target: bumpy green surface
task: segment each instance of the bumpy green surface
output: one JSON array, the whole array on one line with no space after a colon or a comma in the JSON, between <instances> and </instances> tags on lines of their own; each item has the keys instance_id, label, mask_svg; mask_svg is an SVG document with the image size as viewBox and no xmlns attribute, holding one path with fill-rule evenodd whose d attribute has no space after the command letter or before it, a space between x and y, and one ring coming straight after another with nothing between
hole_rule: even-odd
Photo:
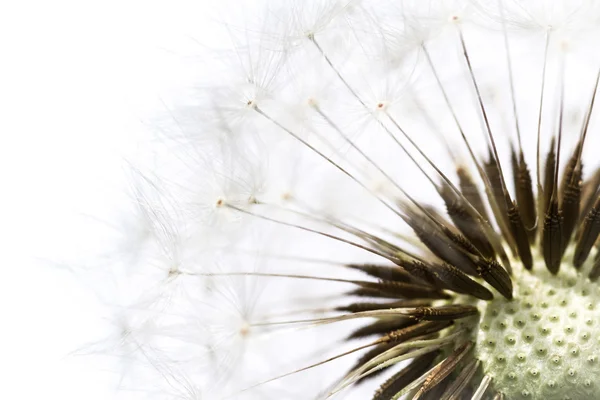
<instances>
[{"instance_id":1,"label":"bumpy green surface","mask_svg":"<svg viewBox=\"0 0 600 400\"><path fill-rule=\"evenodd\" d=\"M486 373L492 376L495 388L503 392L507 399L600 399L600 286L586 279L592 256L579 274L570 263L570 254L567 254L558 276L553 276L547 271L541 258L537 258L532 273L522 269L518 263L514 262L514 299L510 302L497 295L491 303L479 302L481 318L475 351Z\"/></svg>"}]
</instances>

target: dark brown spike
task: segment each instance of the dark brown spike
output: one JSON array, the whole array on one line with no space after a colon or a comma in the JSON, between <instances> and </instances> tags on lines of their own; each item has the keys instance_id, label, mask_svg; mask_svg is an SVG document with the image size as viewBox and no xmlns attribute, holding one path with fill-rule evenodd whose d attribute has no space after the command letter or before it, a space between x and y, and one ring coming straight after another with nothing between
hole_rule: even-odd
<instances>
[{"instance_id":1,"label":"dark brown spike","mask_svg":"<svg viewBox=\"0 0 600 400\"><path fill-rule=\"evenodd\" d=\"M561 181L559 192L559 206L564 205L562 204L565 194L565 192L570 183L574 181L578 181L581 179L581 175L580 156L582 148L582 143L583 142L579 141L576 146L564 169Z\"/></svg>"},{"instance_id":2,"label":"dark brown spike","mask_svg":"<svg viewBox=\"0 0 600 400\"><path fill-rule=\"evenodd\" d=\"M556 165L555 138L553 137L551 141L550 149L546 157L545 165L544 170L543 193L543 198L542 209L540 214L546 214L549 209L551 197L554 190L555 175L556 169Z\"/></svg>"},{"instance_id":3,"label":"dark brown spike","mask_svg":"<svg viewBox=\"0 0 600 400\"><path fill-rule=\"evenodd\" d=\"M455 351L432 371L428 375L419 390L413 398L413 400L416 400L420 398L426 393L430 391L452 373L465 358L473 347L473 342L469 341L459 346Z\"/></svg>"},{"instance_id":4,"label":"dark brown spike","mask_svg":"<svg viewBox=\"0 0 600 400\"><path fill-rule=\"evenodd\" d=\"M565 167L562 178L559 193L559 203L563 216L563 224L562 228L563 234L563 246L567 246L579 219L581 195L582 165L581 160L581 152L583 148L583 138L577 144Z\"/></svg>"},{"instance_id":5,"label":"dark brown spike","mask_svg":"<svg viewBox=\"0 0 600 400\"><path fill-rule=\"evenodd\" d=\"M510 145L511 155L511 164L513 175L513 184L516 192L518 185L518 171L519 167L517 153L514 147Z\"/></svg>"},{"instance_id":6,"label":"dark brown spike","mask_svg":"<svg viewBox=\"0 0 600 400\"><path fill-rule=\"evenodd\" d=\"M443 183L440 194L445 203L448 214L454 224L481 254L483 256L487 258L495 258L495 253L493 248L486 236L479 222L468 212L467 207L462 199L457 196L449 185Z\"/></svg>"},{"instance_id":7,"label":"dark brown spike","mask_svg":"<svg viewBox=\"0 0 600 400\"><path fill-rule=\"evenodd\" d=\"M459 268L465 272L472 275L476 275L476 266L469 256L462 249L458 247L444 234L437 227L420 215L412 211L408 220L411 227L424 245L437 256L441 259Z\"/></svg>"},{"instance_id":8,"label":"dark brown spike","mask_svg":"<svg viewBox=\"0 0 600 400\"><path fill-rule=\"evenodd\" d=\"M559 207L559 187L558 182L560 161L563 126L564 100L564 79L561 84L560 109L558 127L558 140L556 148L556 155L555 170L552 175L553 179L552 187L552 191L550 195L548 208L545 214L542 239L542 248L545 262L548 269L552 274L557 274L559 270L565 247L564 240L563 220L562 211Z\"/></svg>"},{"instance_id":9,"label":"dark brown spike","mask_svg":"<svg viewBox=\"0 0 600 400\"><path fill-rule=\"evenodd\" d=\"M448 233L445 229L444 232L458 247L467 252L475 256L478 256L482 254L479 249L476 248L471 241L469 241L466 237L459 233L449 232Z\"/></svg>"},{"instance_id":10,"label":"dark brown spike","mask_svg":"<svg viewBox=\"0 0 600 400\"><path fill-rule=\"evenodd\" d=\"M513 289L512 281L506 270L497 262L494 260L491 261L480 259L478 263L478 273L485 281L493 287L504 297L510 301L513 297L512 293Z\"/></svg>"},{"instance_id":11,"label":"dark brown spike","mask_svg":"<svg viewBox=\"0 0 600 400\"><path fill-rule=\"evenodd\" d=\"M577 243L574 255L574 265L577 269L581 267L588 257L593 246L600 234L600 196L598 196L595 203L583 222L579 239Z\"/></svg>"},{"instance_id":12,"label":"dark brown spike","mask_svg":"<svg viewBox=\"0 0 600 400\"><path fill-rule=\"evenodd\" d=\"M544 259L547 269L553 274L557 274L560 267L564 247L563 242L562 223L563 223L561 211L559 209L557 199L552 199L548 209L545 214L542 238L542 247Z\"/></svg>"},{"instance_id":13,"label":"dark brown spike","mask_svg":"<svg viewBox=\"0 0 600 400\"><path fill-rule=\"evenodd\" d=\"M466 237L462 235L458 228L455 226L443 216L435 209L430 206L428 207L423 207L424 210L433 217L441 230L449 239L461 249L473 255L481 255L481 253Z\"/></svg>"},{"instance_id":14,"label":"dark brown spike","mask_svg":"<svg viewBox=\"0 0 600 400\"><path fill-rule=\"evenodd\" d=\"M597 248L597 251L594 264L589 274L589 279L592 281L596 281L600 275L600 248Z\"/></svg>"},{"instance_id":15,"label":"dark brown spike","mask_svg":"<svg viewBox=\"0 0 600 400\"><path fill-rule=\"evenodd\" d=\"M443 284L447 289L458 293L470 295L482 300L493 300L493 295L487 288L470 278L464 273L454 266L444 263L440 263L433 266L436 272L436 276Z\"/></svg>"},{"instance_id":16,"label":"dark brown spike","mask_svg":"<svg viewBox=\"0 0 600 400\"><path fill-rule=\"evenodd\" d=\"M419 320L435 321L460 319L477 314L479 310L475 306L459 304L453 304L437 307L417 307L407 311L407 315L408 315Z\"/></svg>"},{"instance_id":17,"label":"dark brown spike","mask_svg":"<svg viewBox=\"0 0 600 400\"><path fill-rule=\"evenodd\" d=\"M463 195L479 213L485 220L489 221L489 217L487 213L483 199L477 186L469 173L465 167L459 166L457 169L457 173L459 180L459 185L461 192Z\"/></svg>"},{"instance_id":18,"label":"dark brown spike","mask_svg":"<svg viewBox=\"0 0 600 400\"><path fill-rule=\"evenodd\" d=\"M580 211L580 223L586 217L594 204L595 199L600 189L600 168L598 168L592 176L582 184L581 204Z\"/></svg>"},{"instance_id":19,"label":"dark brown spike","mask_svg":"<svg viewBox=\"0 0 600 400\"><path fill-rule=\"evenodd\" d=\"M367 288L362 287L344 293L348 296L366 297L381 298L392 299L396 299L399 297L382 291L377 288Z\"/></svg>"},{"instance_id":20,"label":"dark brown spike","mask_svg":"<svg viewBox=\"0 0 600 400\"><path fill-rule=\"evenodd\" d=\"M348 296L364 297L368 297L382 299L403 299L403 297L398 295L397 293L393 293L389 291L383 289L379 287L361 287L344 293ZM427 299L418 299L424 301Z\"/></svg>"},{"instance_id":21,"label":"dark brown spike","mask_svg":"<svg viewBox=\"0 0 600 400\"><path fill-rule=\"evenodd\" d=\"M422 281L440 289L444 287L440 283L435 274L432 267L428 265L423 262L416 260L403 260L398 262L399 265L406 270L410 274L416 278Z\"/></svg>"},{"instance_id":22,"label":"dark brown spike","mask_svg":"<svg viewBox=\"0 0 600 400\"><path fill-rule=\"evenodd\" d=\"M380 279L396 281L409 283L414 281L413 277L408 273L401 269L395 266L388 266L376 264L358 264L352 263L345 265L349 268L358 270L366 274Z\"/></svg>"},{"instance_id":23,"label":"dark brown spike","mask_svg":"<svg viewBox=\"0 0 600 400\"><path fill-rule=\"evenodd\" d=\"M425 285L382 280L378 282L364 282L360 281L359 286L363 288L371 289L375 289L389 295L389 297L404 298L438 299L445 299L450 297L448 295L437 289Z\"/></svg>"},{"instance_id":24,"label":"dark brown spike","mask_svg":"<svg viewBox=\"0 0 600 400\"><path fill-rule=\"evenodd\" d=\"M530 172L526 163L522 149L520 149L518 159L516 152L513 150L513 155L514 159L513 164L514 183L515 187L516 199L521 215L522 220L528 236L530 244L535 243L537 217L535 199L532 186L532 181Z\"/></svg>"},{"instance_id":25,"label":"dark brown spike","mask_svg":"<svg viewBox=\"0 0 600 400\"><path fill-rule=\"evenodd\" d=\"M438 398L441 400L460 400L463 391L471 380L477 369L479 365L478 360L474 359L466 365L446 389L443 394Z\"/></svg>"},{"instance_id":26,"label":"dark brown spike","mask_svg":"<svg viewBox=\"0 0 600 400\"><path fill-rule=\"evenodd\" d=\"M520 259L526 269L531 270L533 266L533 260L529 241L529 237L522 220L517 204L514 201L508 211L508 218L513 237L515 241Z\"/></svg>"},{"instance_id":27,"label":"dark brown spike","mask_svg":"<svg viewBox=\"0 0 600 400\"><path fill-rule=\"evenodd\" d=\"M562 225L564 253L569 243L574 230L577 225L579 218L581 194L581 179L580 181L581 172L575 172L573 177L574 181L567 183L562 194L562 200L561 209L563 217L563 227Z\"/></svg>"},{"instance_id":28,"label":"dark brown spike","mask_svg":"<svg viewBox=\"0 0 600 400\"><path fill-rule=\"evenodd\" d=\"M498 248L501 251L496 250L498 251L500 260L502 265L508 273L510 275L512 275L512 269L511 264L506 253L505 252L503 247Z\"/></svg>"},{"instance_id":29,"label":"dark brown spike","mask_svg":"<svg viewBox=\"0 0 600 400\"><path fill-rule=\"evenodd\" d=\"M489 149L489 153L488 160L484 163L483 167L488 180L490 182L493 199L490 199L490 204L496 207L492 206L492 210L497 223L505 239L506 239L514 253L516 253L516 249L513 242L511 232L509 231L508 210L504 192L499 168L491 149Z\"/></svg>"},{"instance_id":30,"label":"dark brown spike","mask_svg":"<svg viewBox=\"0 0 600 400\"><path fill-rule=\"evenodd\" d=\"M468 277L465 273L461 271L457 268L447 263L438 263L427 265L420 261L407 262L403 265L410 273L415 275L435 287L442 289L446 289L458 293L470 295L483 300L489 300L493 299L493 294L486 288L477 282Z\"/></svg>"},{"instance_id":31,"label":"dark brown spike","mask_svg":"<svg viewBox=\"0 0 600 400\"><path fill-rule=\"evenodd\" d=\"M395 318L382 319L376 320L376 321L355 330L346 337L346 340L358 339L374 335L381 335L408 327L416 324L418 322L413 319L406 317L393 317Z\"/></svg>"},{"instance_id":32,"label":"dark brown spike","mask_svg":"<svg viewBox=\"0 0 600 400\"><path fill-rule=\"evenodd\" d=\"M407 341L416 337L438 332L452 325L454 322L447 320L441 321L423 321L413 325L387 333L387 334L376 341L376 343L387 343L391 342L398 343Z\"/></svg>"},{"instance_id":33,"label":"dark brown spike","mask_svg":"<svg viewBox=\"0 0 600 400\"><path fill-rule=\"evenodd\" d=\"M406 366L400 371L391 377L378 388L373 397L372 400L390 400L394 398L396 394L425 373L431 366L440 353L439 351L433 351L414 359L410 364Z\"/></svg>"},{"instance_id":34,"label":"dark brown spike","mask_svg":"<svg viewBox=\"0 0 600 400\"><path fill-rule=\"evenodd\" d=\"M375 310L396 308L429 306L431 303L431 301L425 300L398 300L400 301L386 302L358 302L347 304L349 305L335 307L336 312L337 311L354 313L358 312L371 311Z\"/></svg>"},{"instance_id":35,"label":"dark brown spike","mask_svg":"<svg viewBox=\"0 0 600 400\"><path fill-rule=\"evenodd\" d=\"M481 255L481 252L475 247L471 241L464 236L462 234L456 226L454 226L450 223L444 218L439 215L436 211L435 213L430 213L436 217L439 227L444 235L456 245L465 252L469 253L473 255Z\"/></svg>"}]
</instances>

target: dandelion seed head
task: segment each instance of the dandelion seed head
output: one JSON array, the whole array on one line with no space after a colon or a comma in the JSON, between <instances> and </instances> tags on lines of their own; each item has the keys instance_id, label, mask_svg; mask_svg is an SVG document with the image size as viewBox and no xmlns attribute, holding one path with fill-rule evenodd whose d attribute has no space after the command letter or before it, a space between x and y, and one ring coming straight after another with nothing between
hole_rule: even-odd
<instances>
[{"instance_id":1,"label":"dandelion seed head","mask_svg":"<svg viewBox=\"0 0 600 400\"><path fill-rule=\"evenodd\" d=\"M156 190L140 195L154 247L133 283L139 296L134 305L151 311L158 335L149 339L145 358L168 383L182 376L175 386L190 393L246 398L332 398L343 393L352 398L489 399L598 398L598 298L600 213L600 173L594 154L598 142L596 92L600 72L600 57L589 52L591 38L597 39L598 8L592 2L488 1L319 1L266 2L252 12L232 11L239 20L224 19L228 50L219 51L191 108L205 115L163 142L171 150L147 184Z\"/></svg>"}]
</instances>

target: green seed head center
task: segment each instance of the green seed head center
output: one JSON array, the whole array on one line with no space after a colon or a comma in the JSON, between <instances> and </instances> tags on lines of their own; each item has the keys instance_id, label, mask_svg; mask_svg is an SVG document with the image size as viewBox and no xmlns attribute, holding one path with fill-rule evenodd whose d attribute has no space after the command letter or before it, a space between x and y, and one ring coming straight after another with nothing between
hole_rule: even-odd
<instances>
[{"instance_id":1,"label":"green seed head center","mask_svg":"<svg viewBox=\"0 0 600 400\"><path fill-rule=\"evenodd\" d=\"M533 273L517 268L515 283L514 299L510 301L499 297L490 302L480 304L481 316L476 349L477 357L482 361L483 371L492 377L497 390L501 391L510 399L567 399L600 398L600 383L596 381L600 373L600 295L597 285L588 281L586 273L577 273L571 265L564 265L556 276L551 275L544 266L542 259L536 259Z\"/></svg>"}]
</instances>

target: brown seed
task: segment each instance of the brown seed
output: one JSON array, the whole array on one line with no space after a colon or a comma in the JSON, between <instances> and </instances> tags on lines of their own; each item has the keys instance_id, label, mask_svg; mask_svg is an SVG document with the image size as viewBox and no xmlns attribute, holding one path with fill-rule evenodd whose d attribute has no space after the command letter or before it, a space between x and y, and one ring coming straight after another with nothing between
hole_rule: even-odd
<instances>
[{"instance_id":1,"label":"brown seed","mask_svg":"<svg viewBox=\"0 0 600 400\"><path fill-rule=\"evenodd\" d=\"M478 309L472 305L453 304L452 305L448 305L436 307L417 307L411 310L407 311L407 314L420 320L428 320L432 321L445 320L452 320L464 318L478 313Z\"/></svg>"},{"instance_id":2,"label":"brown seed","mask_svg":"<svg viewBox=\"0 0 600 400\"><path fill-rule=\"evenodd\" d=\"M380 335L405 328L414 325L419 321L406 317L395 317L393 318L389 318L376 320L376 321L355 330L350 335L346 336L346 340L357 339L373 335Z\"/></svg>"},{"instance_id":3,"label":"brown seed","mask_svg":"<svg viewBox=\"0 0 600 400\"><path fill-rule=\"evenodd\" d=\"M345 265L349 268L358 270L367 274L374 277L386 280L399 281L408 283L413 281L412 277L406 272L399 268L395 266L389 266L374 264L355 264L354 263Z\"/></svg>"},{"instance_id":4,"label":"brown seed","mask_svg":"<svg viewBox=\"0 0 600 400\"><path fill-rule=\"evenodd\" d=\"M554 187L556 167L555 138L553 137L551 141L550 148L547 155L544 169L543 192L543 198L542 209L540 212L541 215L546 214L550 206L550 202L552 194L555 189Z\"/></svg>"},{"instance_id":5,"label":"brown seed","mask_svg":"<svg viewBox=\"0 0 600 400\"><path fill-rule=\"evenodd\" d=\"M589 274L589 276L590 280L595 281L600 277L600 249L598 249L595 260L594 264Z\"/></svg>"},{"instance_id":6,"label":"brown seed","mask_svg":"<svg viewBox=\"0 0 600 400\"><path fill-rule=\"evenodd\" d=\"M455 194L446 183L442 187L441 195L445 203L448 215L456 226L462 233L483 256L489 258L495 257L494 249L487 238L479 221L474 218L467 210L467 207L462 199Z\"/></svg>"},{"instance_id":7,"label":"brown seed","mask_svg":"<svg viewBox=\"0 0 600 400\"><path fill-rule=\"evenodd\" d=\"M423 262L415 260L402 260L397 263L414 277L421 281L430 285L439 288L443 288L439 284L439 282L434 273L432 267Z\"/></svg>"},{"instance_id":8,"label":"brown seed","mask_svg":"<svg viewBox=\"0 0 600 400\"><path fill-rule=\"evenodd\" d=\"M378 290L385 294L389 297L404 298L441 299L448 298L449 296L438 289L425 285L382 280L378 282L360 282L360 286L364 288Z\"/></svg>"},{"instance_id":9,"label":"brown seed","mask_svg":"<svg viewBox=\"0 0 600 400\"><path fill-rule=\"evenodd\" d=\"M434 369L426 378L422 386L413 398L413 400L416 400L436 386L452 373L467 355L473 346L473 342L469 341L460 346L447 358Z\"/></svg>"},{"instance_id":10,"label":"brown seed","mask_svg":"<svg viewBox=\"0 0 600 400\"><path fill-rule=\"evenodd\" d=\"M577 181L569 182L564 189L561 206L561 209L563 217L563 225L562 229L563 233L563 246L566 248L570 241L573 231L574 231L579 219L581 192L581 187L579 179L576 177Z\"/></svg>"},{"instance_id":11,"label":"brown seed","mask_svg":"<svg viewBox=\"0 0 600 400\"><path fill-rule=\"evenodd\" d=\"M480 259L478 263L478 272L482 278L499 292L504 297L509 300L513 298L512 289L513 291L512 281L505 269L497 262Z\"/></svg>"},{"instance_id":12,"label":"brown seed","mask_svg":"<svg viewBox=\"0 0 600 400\"><path fill-rule=\"evenodd\" d=\"M416 358L407 366L391 377L378 388L373 397L372 400L389 400L393 399L395 395L427 371L439 354L439 351L434 351Z\"/></svg>"},{"instance_id":13,"label":"brown seed","mask_svg":"<svg viewBox=\"0 0 600 400\"><path fill-rule=\"evenodd\" d=\"M457 174L459 178L459 184L461 191L463 195L479 213L484 219L489 221L489 218L481 195L477 186L470 175L465 167L459 166L457 169Z\"/></svg>"},{"instance_id":14,"label":"brown seed","mask_svg":"<svg viewBox=\"0 0 600 400\"><path fill-rule=\"evenodd\" d=\"M533 193L531 175L525 160L522 149L520 149L518 159L516 152L513 151L513 171L517 205L518 205L523 223L528 235L529 241L532 245L534 243L536 234L535 227L537 215L534 195Z\"/></svg>"},{"instance_id":15,"label":"brown seed","mask_svg":"<svg viewBox=\"0 0 600 400\"><path fill-rule=\"evenodd\" d=\"M597 200L583 221L583 222L579 239L577 243L574 255L574 264L578 269L583 264L589 255L590 252L600 233L600 196L598 196Z\"/></svg>"},{"instance_id":16,"label":"brown seed","mask_svg":"<svg viewBox=\"0 0 600 400\"><path fill-rule=\"evenodd\" d=\"M558 208L558 203L554 198L550 204L549 209L545 214L542 238L543 255L547 269L553 274L557 274L559 270L564 248L563 242L562 223L562 214Z\"/></svg>"},{"instance_id":17,"label":"brown seed","mask_svg":"<svg viewBox=\"0 0 600 400\"><path fill-rule=\"evenodd\" d=\"M335 308L336 311L340 311L353 313L360 312L396 308L413 307L428 306L431 302L427 300L398 300L400 301L386 302L358 302L349 304L345 306L340 306Z\"/></svg>"},{"instance_id":18,"label":"brown seed","mask_svg":"<svg viewBox=\"0 0 600 400\"><path fill-rule=\"evenodd\" d=\"M502 184L502 178L494 156L491 149L487 160L484 164L484 169L491 186L491 196L493 197L488 199L492 209L495 219L505 239L511 247L511 248L515 253L514 243L512 239L512 235L510 231L508 217L508 210L505 196Z\"/></svg>"},{"instance_id":19,"label":"brown seed","mask_svg":"<svg viewBox=\"0 0 600 400\"><path fill-rule=\"evenodd\" d=\"M409 224L421 241L430 251L443 260L459 268L465 272L472 275L476 274L476 267L468 254L454 243L442 232L434 225L423 216L412 211L408 220Z\"/></svg>"},{"instance_id":20,"label":"brown seed","mask_svg":"<svg viewBox=\"0 0 600 400\"><path fill-rule=\"evenodd\" d=\"M458 375L451 383L440 397L440 400L460 400L460 397L463 391L472 378L476 371L479 365L479 361L474 359L466 365Z\"/></svg>"},{"instance_id":21,"label":"brown seed","mask_svg":"<svg viewBox=\"0 0 600 400\"><path fill-rule=\"evenodd\" d=\"M516 203L513 202L512 206L508 210L508 219L512 234L515 241L520 259L526 269L531 270L533 265L533 261L529 241L529 237L522 220Z\"/></svg>"},{"instance_id":22,"label":"brown seed","mask_svg":"<svg viewBox=\"0 0 600 400\"><path fill-rule=\"evenodd\" d=\"M598 196L600 187L600 166L591 177L582 184L581 204L580 209L580 222L585 218L593 206L596 198Z\"/></svg>"},{"instance_id":23,"label":"brown seed","mask_svg":"<svg viewBox=\"0 0 600 400\"><path fill-rule=\"evenodd\" d=\"M493 295L487 288L470 278L464 273L455 267L445 263L434 264L437 277L447 289L458 293L470 295L482 300L489 300L493 299Z\"/></svg>"},{"instance_id":24,"label":"brown seed","mask_svg":"<svg viewBox=\"0 0 600 400\"><path fill-rule=\"evenodd\" d=\"M566 165L565 165L563 174L561 178L561 182L559 190L559 205L562 207L566 190L567 190L568 186L574 182L580 182L582 175L582 170L580 162L580 156L582 147L582 143L580 140L577 144Z\"/></svg>"},{"instance_id":25,"label":"brown seed","mask_svg":"<svg viewBox=\"0 0 600 400\"><path fill-rule=\"evenodd\" d=\"M390 332L381 338L376 342L383 343L393 342L396 343L404 342L415 337L424 335L440 331L453 324L452 321L423 321L423 322Z\"/></svg>"}]
</instances>

